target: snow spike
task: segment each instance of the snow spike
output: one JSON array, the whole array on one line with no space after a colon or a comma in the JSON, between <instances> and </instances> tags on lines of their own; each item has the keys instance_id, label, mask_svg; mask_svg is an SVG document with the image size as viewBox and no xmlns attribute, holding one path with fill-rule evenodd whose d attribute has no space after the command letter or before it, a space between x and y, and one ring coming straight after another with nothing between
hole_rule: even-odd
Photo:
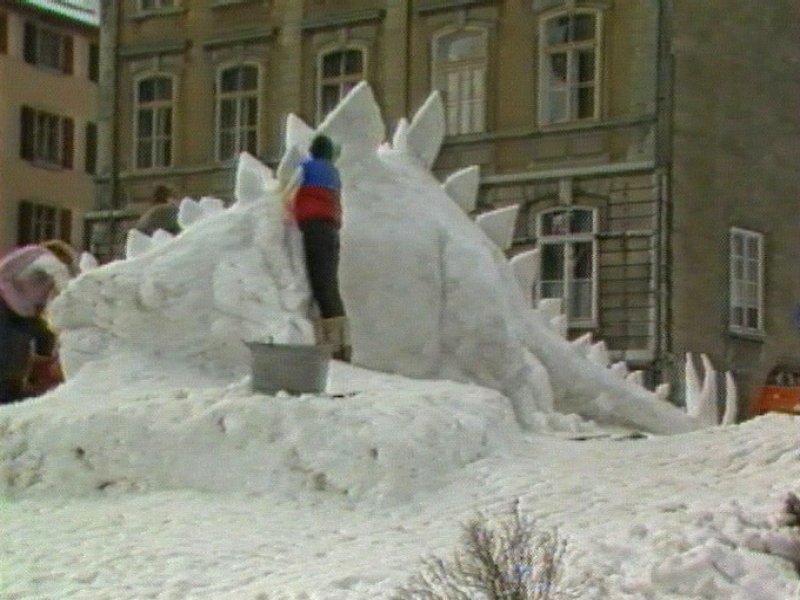
<instances>
[{"instance_id":1,"label":"snow spike","mask_svg":"<svg viewBox=\"0 0 800 600\"><path fill-rule=\"evenodd\" d=\"M189 197L185 197L180 203L178 213L178 224L183 231L200 220L205 216L203 210L198 202Z\"/></svg>"},{"instance_id":2,"label":"snow spike","mask_svg":"<svg viewBox=\"0 0 800 600\"><path fill-rule=\"evenodd\" d=\"M640 370L636 370L631 372L626 375L625 379L630 382L640 386L640 387L644 387L644 373Z\"/></svg>"},{"instance_id":3,"label":"snow spike","mask_svg":"<svg viewBox=\"0 0 800 600\"><path fill-rule=\"evenodd\" d=\"M551 318L549 322L555 332L556 331L562 338L566 339L568 332L568 323L566 315L560 314Z\"/></svg>"},{"instance_id":4,"label":"snow spike","mask_svg":"<svg viewBox=\"0 0 800 600\"><path fill-rule=\"evenodd\" d=\"M318 132L330 136L334 143L340 147L341 151L338 161L342 163L355 162L370 155L374 155L385 138L385 127L379 106L370 87L366 82L362 81L354 87L328 116L318 128Z\"/></svg>"},{"instance_id":5,"label":"snow spike","mask_svg":"<svg viewBox=\"0 0 800 600\"><path fill-rule=\"evenodd\" d=\"M208 216L222 212L225 210L224 203L222 200L211 197L204 197L200 199L199 204L205 216Z\"/></svg>"},{"instance_id":6,"label":"snow spike","mask_svg":"<svg viewBox=\"0 0 800 600\"><path fill-rule=\"evenodd\" d=\"M81 253L78 263L79 271L82 273L89 271L97 267L99 263L96 257L92 254L85 251Z\"/></svg>"},{"instance_id":7,"label":"snow spike","mask_svg":"<svg viewBox=\"0 0 800 600\"><path fill-rule=\"evenodd\" d=\"M273 177L270 171L268 179L265 173L270 170L262 164L254 157L248 153L242 152L239 159L236 172L235 191L234 193L238 203L242 205L252 204L263 198L267 190L267 181ZM208 203L204 197L200 202L205 214L211 214Z\"/></svg>"},{"instance_id":8,"label":"snow spike","mask_svg":"<svg viewBox=\"0 0 800 600\"><path fill-rule=\"evenodd\" d=\"M587 358L595 364L605 368L610 365L610 358L606 343L602 340L590 346Z\"/></svg>"},{"instance_id":9,"label":"snow spike","mask_svg":"<svg viewBox=\"0 0 800 600\"><path fill-rule=\"evenodd\" d=\"M176 236L162 229L157 229L154 233L152 237L152 243L151 247L154 248L162 245L172 240Z\"/></svg>"},{"instance_id":10,"label":"snow spike","mask_svg":"<svg viewBox=\"0 0 800 600\"><path fill-rule=\"evenodd\" d=\"M309 155L296 146L290 146L284 154L279 164L276 169L276 178L278 179L279 185L282 189L287 190L294 186L295 180L299 175L298 170L302 161Z\"/></svg>"},{"instance_id":11,"label":"snow spike","mask_svg":"<svg viewBox=\"0 0 800 600\"><path fill-rule=\"evenodd\" d=\"M699 417L701 411L699 407L700 395L701 391L698 376L691 353L686 353L686 362L684 372L685 382L686 410L689 415L695 417Z\"/></svg>"},{"instance_id":12,"label":"snow spike","mask_svg":"<svg viewBox=\"0 0 800 600\"><path fill-rule=\"evenodd\" d=\"M453 173L447 178L443 184L444 190L465 213L470 213L475 209L477 201L480 179L480 166L472 166L457 171Z\"/></svg>"},{"instance_id":13,"label":"snow spike","mask_svg":"<svg viewBox=\"0 0 800 600\"><path fill-rule=\"evenodd\" d=\"M736 423L738 415L738 391L732 374L730 371L726 371L725 376L725 385L726 389L725 404L725 409L721 421L721 425L731 425Z\"/></svg>"},{"instance_id":14,"label":"snow spike","mask_svg":"<svg viewBox=\"0 0 800 600\"><path fill-rule=\"evenodd\" d=\"M415 114L408 129L408 144L410 152L417 156L427 168L431 168L439 153L446 132L444 106L439 91L437 90L431 93Z\"/></svg>"},{"instance_id":15,"label":"snow spike","mask_svg":"<svg viewBox=\"0 0 800 600\"><path fill-rule=\"evenodd\" d=\"M710 360L706 354L701 354L701 361L704 367L705 372L701 396L702 401L699 408L701 409L700 417L703 422L708 425L717 425L719 421L718 396L718 390L716 372Z\"/></svg>"},{"instance_id":16,"label":"snow spike","mask_svg":"<svg viewBox=\"0 0 800 600\"><path fill-rule=\"evenodd\" d=\"M408 143L408 134L409 124L407 118L401 118L398 122L392 140L392 148L401 152L408 152L409 148Z\"/></svg>"},{"instance_id":17,"label":"snow spike","mask_svg":"<svg viewBox=\"0 0 800 600\"><path fill-rule=\"evenodd\" d=\"M559 298L546 298L539 301L536 308L541 312L551 317L555 317L563 314L563 301Z\"/></svg>"},{"instance_id":18,"label":"snow spike","mask_svg":"<svg viewBox=\"0 0 800 600\"><path fill-rule=\"evenodd\" d=\"M532 306L533 300L533 286L538 277L539 255L539 249L534 249L514 255L508 262L514 271L521 290L528 304Z\"/></svg>"},{"instance_id":19,"label":"snow spike","mask_svg":"<svg viewBox=\"0 0 800 600\"><path fill-rule=\"evenodd\" d=\"M612 364L609 368L613 373L617 374L620 378L625 379L629 373L627 365L624 361L619 361Z\"/></svg>"},{"instance_id":20,"label":"snow spike","mask_svg":"<svg viewBox=\"0 0 800 600\"><path fill-rule=\"evenodd\" d=\"M519 205L512 205L481 214L476 217L475 222L484 232L501 250L506 251L511 247L513 240L513 235L519 209Z\"/></svg>"},{"instance_id":21,"label":"snow spike","mask_svg":"<svg viewBox=\"0 0 800 600\"><path fill-rule=\"evenodd\" d=\"M127 231L125 255L127 259L136 258L148 252L152 245L152 239L145 234L134 228Z\"/></svg>"},{"instance_id":22,"label":"snow spike","mask_svg":"<svg viewBox=\"0 0 800 600\"><path fill-rule=\"evenodd\" d=\"M593 343L593 336L592 332L588 332L573 340L571 343L575 348L588 349Z\"/></svg>"},{"instance_id":23,"label":"snow spike","mask_svg":"<svg viewBox=\"0 0 800 600\"><path fill-rule=\"evenodd\" d=\"M294 114L289 114L286 121L285 138L285 147L287 151L292 148L296 148L303 153L307 153L309 147L315 135L314 129L301 119Z\"/></svg>"},{"instance_id":24,"label":"snow spike","mask_svg":"<svg viewBox=\"0 0 800 600\"><path fill-rule=\"evenodd\" d=\"M671 387L669 383L662 383L657 386L655 390L655 394L657 398L665 402L668 402L671 391Z\"/></svg>"}]
</instances>

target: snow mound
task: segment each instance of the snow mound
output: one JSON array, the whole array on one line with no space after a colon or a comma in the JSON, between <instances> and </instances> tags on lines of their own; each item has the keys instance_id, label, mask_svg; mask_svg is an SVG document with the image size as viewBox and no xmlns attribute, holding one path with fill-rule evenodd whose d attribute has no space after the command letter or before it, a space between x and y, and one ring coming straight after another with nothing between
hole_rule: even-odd
<instances>
[{"instance_id":1,"label":"snow mound","mask_svg":"<svg viewBox=\"0 0 800 600\"><path fill-rule=\"evenodd\" d=\"M395 376L374 374L345 365L336 366L346 383L342 391L324 395L270 396L251 392L248 379L227 386L199 388L126 387L98 402L71 383L46 397L0 413L0 493L30 495L80 495L117 490L192 489L205 491L266 492L295 496L304 490L334 494L351 500L384 503L405 502L420 492L434 490L469 463L504 452L519 435L509 404L502 394L472 385L412 380Z\"/></svg>"}]
</instances>

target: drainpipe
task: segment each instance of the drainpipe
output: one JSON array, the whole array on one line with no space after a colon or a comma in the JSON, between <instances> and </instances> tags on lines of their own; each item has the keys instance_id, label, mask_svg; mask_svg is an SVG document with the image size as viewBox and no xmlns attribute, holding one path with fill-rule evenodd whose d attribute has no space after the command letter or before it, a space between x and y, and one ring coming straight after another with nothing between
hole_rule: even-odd
<instances>
[{"instance_id":1,"label":"drainpipe","mask_svg":"<svg viewBox=\"0 0 800 600\"><path fill-rule=\"evenodd\" d=\"M673 68L672 51L672 0L657 0L656 30L655 101L656 125L654 151L655 172L657 176L656 251L657 279L655 360L658 369L663 372L664 367L671 363L673 349L670 329L672 302L671 296L672 282L671 264L672 258L670 233L672 225L671 205L672 127Z\"/></svg>"},{"instance_id":2,"label":"drainpipe","mask_svg":"<svg viewBox=\"0 0 800 600\"><path fill-rule=\"evenodd\" d=\"M106 181L107 192L104 197L98 194L95 209L112 210L119 208L118 155L117 115L118 77L117 52L118 46L120 9L116 0L100 0L100 71L99 86L98 145L99 172ZM109 228L110 242L116 238L116 222L112 216L107 222Z\"/></svg>"}]
</instances>

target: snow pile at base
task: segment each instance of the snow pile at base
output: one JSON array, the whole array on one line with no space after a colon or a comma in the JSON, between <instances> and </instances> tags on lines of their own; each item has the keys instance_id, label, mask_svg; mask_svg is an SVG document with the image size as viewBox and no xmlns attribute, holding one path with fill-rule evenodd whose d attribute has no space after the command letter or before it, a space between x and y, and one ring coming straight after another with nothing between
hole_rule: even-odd
<instances>
[{"instance_id":1,"label":"snow pile at base","mask_svg":"<svg viewBox=\"0 0 800 600\"><path fill-rule=\"evenodd\" d=\"M142 372L139 386L128 385L99 398L88 375L84 373L50 395L0 412L0 492L27 495L49 494L62 495L90 494L102 490L143 490L189 488L206 491L269 492L291 496L309 490L384 503L405 502L421 491L439 488L466 465L486 457L501 454L519 441L518 429L506 399L494 391L471 385L413 380L366 371L336 363L329 395L273 396L250 392L248 379L222 387L168 387ZM540 422L542 428L592 429L575 418L553 416ZM113 380L114 364L109 360L103 365L95 363L91 379Z\"/></svg>"}]
</instances>

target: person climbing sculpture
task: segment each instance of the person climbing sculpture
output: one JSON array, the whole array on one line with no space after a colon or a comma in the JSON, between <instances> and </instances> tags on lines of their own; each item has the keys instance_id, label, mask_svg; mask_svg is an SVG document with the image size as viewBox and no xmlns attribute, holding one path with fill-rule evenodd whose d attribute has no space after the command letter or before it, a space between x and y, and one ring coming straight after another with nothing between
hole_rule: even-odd
<instances>
[{"instance_id":1,"label":"person climbing sculpture","mask_svg":"<svg viewBox=\"0 0 800 600\"><path fill-rule=\"evenodd\" d=\"M180 233L181 229L178 223L178 216L179 208L176 202L172 198L172 191L167 187L159 184L154 191L152 204L140 218L136 224L135 228L145 234L151 236L159 229L161 229L173 235Z\"/></svg>"},{"instance_id":2,"label":"person climbing sculpture","mask_svg":"<svg viewBox=\"0 0 800 600\"><path fill-rule=\"evenodd\" d=\"M316 135L309 148L310 156L300 164L299 185L294 194L292 205L292 214L302 234L307 272L313 297L319 309L321 319L315 328L318 343L333 346L333 358L350 362L351 348L349 336L349 326L339 289L338 270L340 251L339 231L342 223L342 214L340 194L341 184L339 173L334 163L335 149L332 139L325 135Z\"/></svg>"}]
</instances>

